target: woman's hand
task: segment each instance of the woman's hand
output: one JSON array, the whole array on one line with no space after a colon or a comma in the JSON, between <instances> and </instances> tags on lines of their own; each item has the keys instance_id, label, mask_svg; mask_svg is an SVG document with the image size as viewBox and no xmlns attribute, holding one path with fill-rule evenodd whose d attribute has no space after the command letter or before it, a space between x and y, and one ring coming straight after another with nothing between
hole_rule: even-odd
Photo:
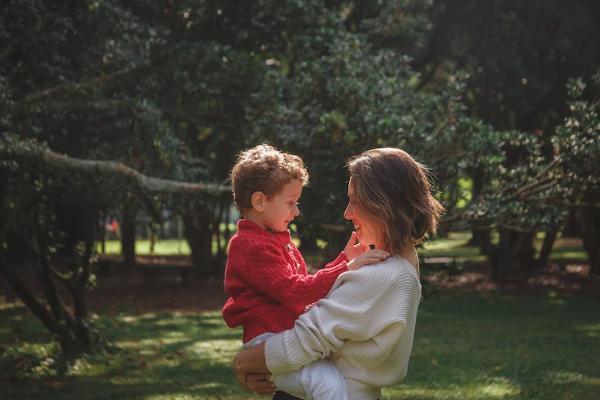
<instances>
[{"instance_id":1,"label":"woman's hand","mask_svg":"<svg viewBox=\"0 0 600 400\"><path fill-rule=\"evenodd\" d=\"M245 375L245 383L244 387L253 392L260 395L272 395L276 392L276 387L270 379L270 374L250 373Z\"/></svg>"},{"instance_id":2,"label":"woman's hand","mask_svg":"<svg viewBox=\"0 0 600 400\"><path fill-rule=\"evenodd\" d=\"M348 270L356 270L363 266L375 263L380 262L388 258L390 255L389 253L383 250L378 249L369 250L364 252L355 258L348 262Z\"/></svg>"},{"instance_id":3,"label":"woman's hand","mask_svg":"<svg viewBox=\"0 0 600 400\"><path fill-rule=\"evenodd\" d=\"M276 387L270 379L270 374L267 368L264 353L265 344L262 343L254 347L238 352L234 358L233 363L233 369L239 384L246 389L262 395L268 395L276 392Z\"/></svg>"},{"instance_id":4,"label":"woman's hand","mask_svg":"<svg viewBox=\"0 0 600 400\"><path fill-rule=\"evenodd\" d=\"M369 246L365 244L360 243L356 231L353 231L343 251L346 256L349 260L353 260L361 254L369 250Z\"/></svg>"}]
</instances>

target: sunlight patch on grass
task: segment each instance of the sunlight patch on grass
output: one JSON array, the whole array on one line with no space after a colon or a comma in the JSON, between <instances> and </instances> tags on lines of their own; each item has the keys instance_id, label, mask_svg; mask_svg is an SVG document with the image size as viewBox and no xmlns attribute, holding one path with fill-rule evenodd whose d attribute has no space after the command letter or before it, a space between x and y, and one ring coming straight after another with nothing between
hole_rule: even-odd
<instances>
[{"instance_id":1,"label":"sunlight patch on grass","mask_svg":"<svg viewBox=\"0 0 600 400\"><path fill-rule=\"evenodd\" d=\"M185 351L190 351L206 359L223 362L230 362L234 354L241 350L241 341L231 339L233 340L214 340L198 342L186 347Z\"/></svg>"},{"instance_id":2,"label":"sunlight patch on grass","mask_svg":"<svg viewBox=\"0 0 600 400\"><path fill-rule=\"evenodd\" d=\"M599 338L600 336L600 323L598 324L594 324L580 325L576 327L576 330L580 331L584 333L589 337L594 338Z\"/></svg>"},{"instance_id":3,"label":"sunlight patch on grass","mask_svg":"<svg viewBox=\"0 0 600 400\"><path fill-rule=\"evenodd\" d=\"M469 400L506 398L519 396L521 392L520 386L505 378L493 378L491 382L474 383L466 384L453 384L448 386L428 385L427 387L411 385L399 385L395 387L384 389L383 393L385 398L417 399L464 399Z\"/></svg>"},{"instance_id":4,"label":"sunlight patch on grass","mask_svg":"<svg viewBox=\"0 0 600 400\"><path fill-rule=\"evenodd\" d=\"M182 393L176 394L178 393L172 393L172 392L168 394L150 395L144 397L145 400L194 400L199 398L196 396L191 395Z\"/></svg>"},{"instance_id":5,"label":"sunlight patch on grass","mask_svg":"<svg viewBox=\"0 0 600 400\"><path fill-rule=\"evenodd\" d=\"M600 386L600 377L590 377L581 373L577 372L569 371L551 371L546 373L542 379L545 382L551 384L578 384L593 385Z\"/></svg>"},{"instance_id":6,"label":"sunlight patch on grass","mask_svg":"<svg viewBox=\"0 0 600 400\"><path fill-rule=\"evenodd\" d=\"M520 390L519 386L512 383L509 379L505 378L495 378L493 383L488 384L481 387L481 392L490 397L495 398L503 398L507 396L515 396L519 394Z\"/></svg>"},{"instance_id":7,"label":"sunlight patch on grass","mask_svg":"<svg viewBox=\"0 0 600 400\"><path fill-rule=\"evenodd\" d=\"M431 240L424 243L423 247L428 250L438 250L451 249L466 245L471 237L471 233L450 233L447 238L440 238Z\"/></svg>"},{"instance_id":8,"label":"sunlight patch on grass","mask_svg":"<svg viewBox=\"0 0 600 400\"><path fill-rule=\"evenodd\" d=\"M88 377L99 376L105 372L103 368L99 368L91 363L88 359L83 357L76 360L69 368L69 375L74 376L84 377Z\"/></svg>"},{"instance_id":9,"label":"sunlight patch on grass","mask_svg":"<svg viewBox=\"0 0 600 400\"><path fill-rule=\"evenodd\" d=\"M183 332L179 331L170 331L164 333L163 337L166 337L166 340L170 341L170 343L174 343L182 341L180 340L188 339L187 335Z\"/></svg>"},{"instance_id":10,"label":"sunlight patch on grass","mask_svg":"<svg viewBox=\"0 0 600 400\"><path fill-rule=\"evenodd\" d=\"M141 255L189 255L191 252L188 242L186 240L170 239L160 240L155 243L154 250L152 253L150 250L150 240L136 240L135 250L136 248L136 254ZM121 242L118 240L107 240L105 243L105 254L121 254ZM101 243L97 243L97 253L102 254Z\"/></svg>"},{"instance_id":11,"label":"sunlight patch on grass","mask_svg":"<svg viewBox=\"0 0 600 400\"><path fill-rule=\"evenodd\" d=\"M2 296L0 296L0 311L8 310L16 308L25 308L23 304L19 301L13 302L9 302L7 299Z\"/></svg>"},{"instance_id":12,"label":"sunlight patch on grass","mask_svg":"<svg viewBox=\"0 0 600 400\"><path fill-rule=\"evenodd\" d=\"M556 249L552 251L552 253L549 259L555 260L559 259L566 260L585 260L587 256L585 252L586 251L579 251L575 250L569 251L563 251L559 249L557 251Z\"/></svg>"}]
</instances>

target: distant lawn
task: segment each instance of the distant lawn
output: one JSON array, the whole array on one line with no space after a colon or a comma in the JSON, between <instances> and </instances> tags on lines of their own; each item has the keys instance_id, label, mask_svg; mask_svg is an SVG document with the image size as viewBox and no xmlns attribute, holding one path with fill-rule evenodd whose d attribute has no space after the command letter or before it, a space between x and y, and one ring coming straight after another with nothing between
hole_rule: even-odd
<instances>
[{"instance_id":1,"label":"distant lawn","mask_svg":"<svg viewBox=\"0 0 600 400\"><path fill-rule=\"evenodd\" d=\"M421 304L412 361L405 383L384 390L384 399L569 399L588 400L597 399L600 392L600 299L587 297L553 298L471 294L467 295L427 295ZM240 399L255 398L237 388L230 369L230 361L240 344L240 331L227 329L217 312L200 313L142 314L123 312L115 316L100 315L97 321L99 328L121 349L111 354L96 355L81 360L71 368L65 381L56 380L48 372L48 356L52 354L49 335L19 305L0 304L0 399L112 399ZM23 371L23 367L33 360L41 361L33 370Z\"/></svg>"},{"instance_id":2,"label":"distant lawn","mask_svg":"<svg viewBox=\"0 0 600 400\"><path fill-rule=\"evenodd\" d=\"M423 257L453 257L464 261L475 262L485 261L485 256L481 255L478 247L467 245L471 238L471 234L467 232L450 232L447 237L439 238L426 242L419 252ZM587 256L581 245L580 240L569 238L558 238L551 253L550 259L556 261L581 260L585 260ZM543 239L543 235L538 235L534 243L535 248L539 252L542 246ZM498 242L498 237L492 237L492 242Z\"/></svg>"},{"instance_id":3,"label":"distant lawn","mask_svg":"<svg viewBox=\"0 0 600 400\"><path fill-rule=\"evenodd\" d=\"M191 253L188 242L185 240L170 239L166 240L160 240L155 243L154 252L150 251L150 240L136 240L136 254L141 255L190 255ZM107 240L105 243L105 254L112 255L117 255L121 254L121 243L117 240ZM97 249L98 253L101 253L101 246L98 242Z\"/></svg>"},{"instance_id":4,"label":"distant lawn","mask_svg":"<svg viewBox=\"0 0 600 400\"><path fill-rule=\"evenodd\" d=\"M449 257L456 258L462 261L475 262L480 262L485 261L486 257L480 254L479 248L467 245L472 235L470 233L462 232L450 232L447 237L433 240L425 243L423 247L419 249L419 253L424 257ZM160 240L155 243L154 251L150 252L150 240L136 240L136 254L141 255L190 255L190 249L186 240L169 239L167 240ZM586 260L586 255L578 241L571 239L558 239L551 254L551 260ZM121 254L121 245L119 240L110 240L105 242L105 253L110 255ZM541 248L542 238L538 238L535 244L537 249ZM97 249L99 253L102 251L99 243ZM216 243L213 247L216 249Z\"/></svg>"}]
</instances>

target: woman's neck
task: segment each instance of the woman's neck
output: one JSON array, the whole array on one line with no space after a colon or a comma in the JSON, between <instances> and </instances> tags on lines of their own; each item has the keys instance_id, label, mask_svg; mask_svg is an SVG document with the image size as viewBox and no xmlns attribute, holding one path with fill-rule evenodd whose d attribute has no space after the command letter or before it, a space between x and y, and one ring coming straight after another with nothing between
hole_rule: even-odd
<instances>
[{"instance_id":1,"label":"woman's neck","mask_svg":"<svg viewBox=\"0 0 600 400\"><path fill-rule=\"evenodd\" d=\"M408 261L416 270L419 275L419 260L415 245L413 244L409 244L411 245L406 245L401 251L399 255L401 257Z\"/></svg>"}]
</instances>

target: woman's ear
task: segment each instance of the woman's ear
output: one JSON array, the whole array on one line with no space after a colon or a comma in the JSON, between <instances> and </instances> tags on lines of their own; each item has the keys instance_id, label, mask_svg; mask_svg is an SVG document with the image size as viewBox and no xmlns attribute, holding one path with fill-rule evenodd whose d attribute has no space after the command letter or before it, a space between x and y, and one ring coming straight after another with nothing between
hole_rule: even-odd
<instances>
[{"instance_id":1,"label":"woman's ear","mask_svg":"<svg viewBox=\"0 0 600 400\"><path fill-rule=\"evenodd\" d=\"M257 191L252 194L251 198L251 202L252 208L256 211L260 213L264 211L265 207L266 200L266 196L263 192Z\"/></svg>"}]
</instances>

